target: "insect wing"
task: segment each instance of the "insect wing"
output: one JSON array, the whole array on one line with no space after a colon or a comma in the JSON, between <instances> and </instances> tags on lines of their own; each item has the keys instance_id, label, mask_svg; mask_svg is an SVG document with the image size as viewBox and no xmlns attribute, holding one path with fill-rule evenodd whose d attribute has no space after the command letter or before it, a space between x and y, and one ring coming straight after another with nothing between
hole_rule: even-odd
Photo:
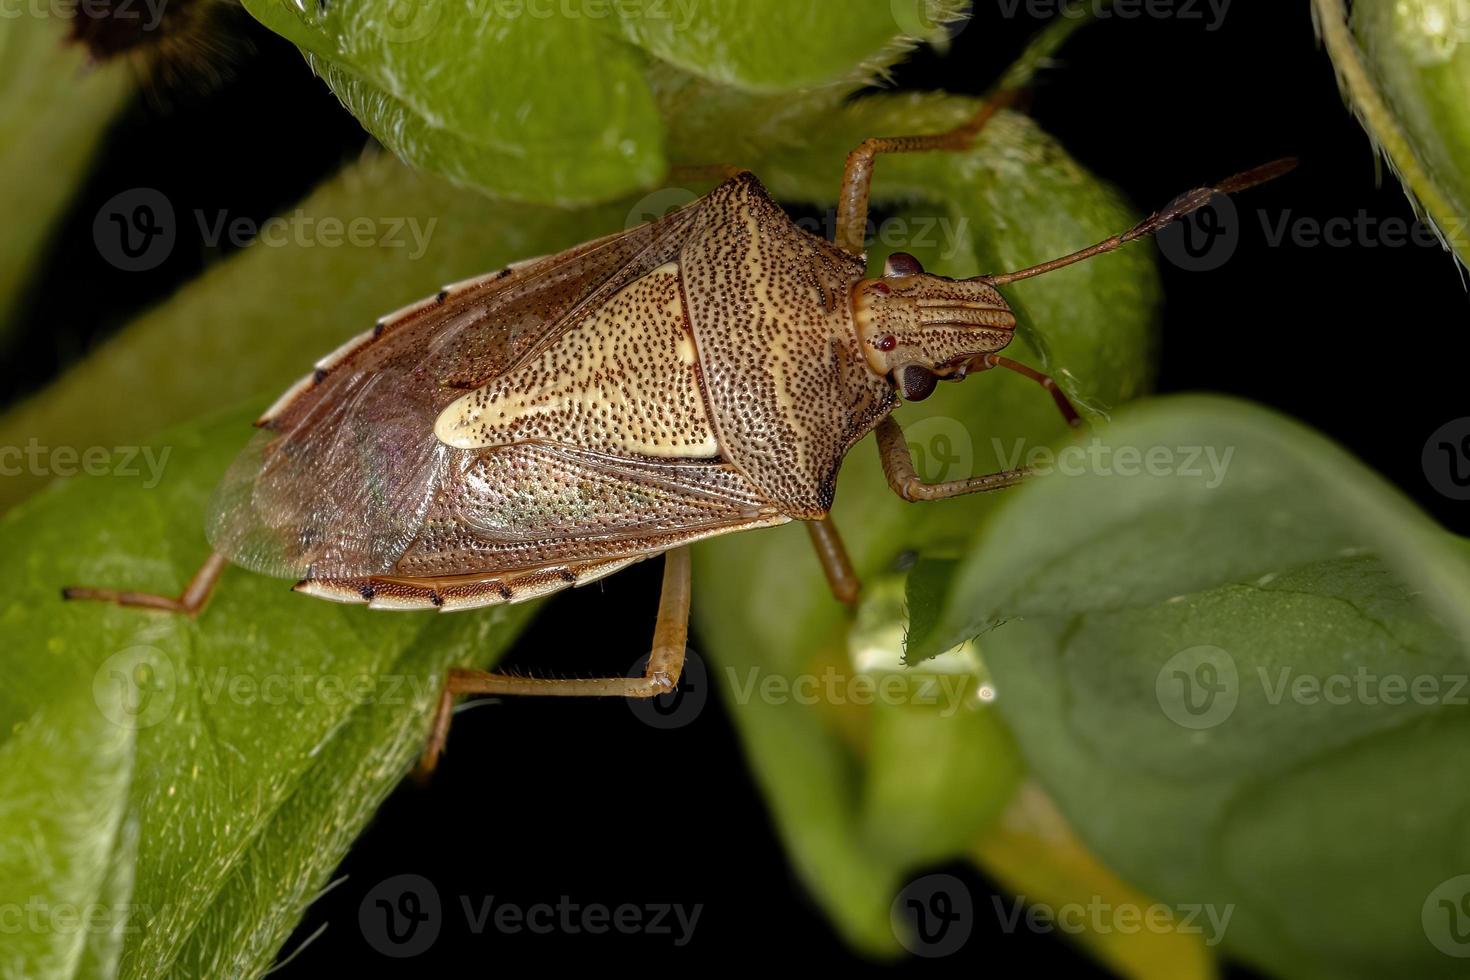
<instances>
[{"instance_id":1,"label":"insect wing","mask_svg":"<svg viewBox=\"0 0 1470 980\"><path fill-rule=\"evenodd\" d=\"M351 575L387 570L412 540L432 498L444 448L415 428L422 421L412 405L399 404L377 391L391 375L379 374L353 376L332 399L323 399L285 435L268 429L259 431L234 462L213 496L208 534L213 546L239 565L264 574L294 579L320 574Z\"/></svg>"},{"instance_id":2,"label":"insect wing","mask_svg":"<svg viewBox=\"0 0 1470 980\"><path fill-rule=\"evenodd\" d=\"M600 300L675 257L697 219L700 201L656 221L564 252L446 288L442 293L390 316L322 362L315 374L294 387L261 421L262 430L231 467L211 503L208 533L214 548L245 568L274 576L351 578L387 573L417 535L435 497L449 450L434 437L437 413L467 390L519 363L597 307Z\"/></svg>"},{"instance_id":3,"label":"insect wing","mask_svg":"<svg viewBox=\"0 0 1470 980\"><path fill-rule=\"evenodd\" d=\"M482 450L451 451L437 495L420 534L398 563L397 574L417 578L449 577L468 569L484 571L552 567L611 558L646 556L685 542L738 529L786 521L737 470L724 463L691 463L627 459L565 446L525 443Z\"/></svg>"}]
</instances>

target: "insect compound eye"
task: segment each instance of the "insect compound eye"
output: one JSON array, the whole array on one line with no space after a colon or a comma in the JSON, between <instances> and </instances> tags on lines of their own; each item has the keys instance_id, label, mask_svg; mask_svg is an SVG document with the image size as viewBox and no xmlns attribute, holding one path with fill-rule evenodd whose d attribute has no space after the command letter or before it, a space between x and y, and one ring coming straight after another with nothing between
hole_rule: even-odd
<instances>
[{"instance_id":1,"label":"insect compound eye","mask_svg":"<svg viewBox=\"0 0 1470 980\"><path fill-rule=\"evenodd\" d=\"M907 365L900 370L898 375L899 385L904 400L912 402L924 400L933 393L939 379L935 374L917 365Z\"/></svg>"},{"instance_id":2,"label":"insect compound eye","mask_svg":"<svg viewBox=\"0 0 1470 980\"><path fill-rule=\"evenodd\" d=\"M894 252L885 260L884 275L888 277L909 276L922 274L924 271L918 259L909 253L901 252Z\"/></svg>"}]
</instances>

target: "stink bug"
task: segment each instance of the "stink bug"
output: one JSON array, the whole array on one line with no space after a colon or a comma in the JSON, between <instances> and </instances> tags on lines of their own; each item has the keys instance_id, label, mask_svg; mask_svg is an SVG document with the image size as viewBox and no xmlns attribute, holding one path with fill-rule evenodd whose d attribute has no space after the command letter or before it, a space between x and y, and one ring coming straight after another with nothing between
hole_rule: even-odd
<instances>
[{"instance_id":1,"label":"stink bug","mask_svg":"<svg viewBox=\"0 0 1470 980\"><path fill-rule=\"evenodd\" d=\"M446 681L423 761L431 767L444 744L453 698L465 693L654 696L674 689L682 670L690 595L689 542L732 532L804 520L836 598L852 604L860 587L829 515L837 472L851 446L875 429L888 484L906 501L932 500L1014 485L1026 475L1020 469L929 485L918 478L893 412L899 402L925 399L939 382L998 367L1019 372L1047 389L1070 424L1080 418L1050 377L1002 356L1017 320L998 288L1121 247L1206 204L1214 194L1240 190L1290 170L1285 160L1190 193L1122 235L1031 269L959 280L927 273L911 255L893 255L880 278L865 277L864 235L873 162L879 154L967 148L1000 103L993 101L965 126L943 134L867 140L847 157L832 243L797 228L750 172L736 172L706 196L651 223L461 283L385 317L323 360L259 419L259 433L230 469L212 502L208 530L214 552L178 598L87 588L66 589L65 595L190 614L201 610L226 563L297 580L296 591L379 609L463 609L526 600L600 578L641 559L667 555L651 658L642 678L545 679L454 669Z\"/></svg>"}]
</instances>

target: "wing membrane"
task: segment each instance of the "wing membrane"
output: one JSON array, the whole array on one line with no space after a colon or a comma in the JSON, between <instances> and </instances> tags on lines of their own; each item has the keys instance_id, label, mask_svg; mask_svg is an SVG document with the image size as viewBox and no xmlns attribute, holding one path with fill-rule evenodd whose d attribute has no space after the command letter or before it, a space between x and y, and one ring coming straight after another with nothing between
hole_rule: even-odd
<instances>
[{"instance_id":1,"label":"wing membrane","mask_svg":"<svg viewBox=\"0 0 1470 980\"><path fill-rule=\"evenodd\" d=\"M398 562L394 574L417 578L532 568L607 558L652 554L674 544L740 528L786 521L730 464L632 460L565 446L527 443L479 450L450 450L438 495L414 543Z\"/></svg>"}]
</instances>

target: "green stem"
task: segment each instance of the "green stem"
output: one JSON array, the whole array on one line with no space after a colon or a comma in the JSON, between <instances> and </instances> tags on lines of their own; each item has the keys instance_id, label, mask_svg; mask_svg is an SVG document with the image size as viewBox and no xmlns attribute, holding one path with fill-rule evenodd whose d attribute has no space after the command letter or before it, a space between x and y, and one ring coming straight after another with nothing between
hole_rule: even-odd
<instances>
[{"instance_id":1,"label":"green stem","mask_svg":"<svg viewBox=\"0 0 1470 980\"><path fill-rule=\"evenodd\" d=\"M1056 52L1078 31L1094 22L1102 11L1111 6L1111 0L1096 4L1075 3L1054 19L1029 42L1019 57L1015 60L992 88L991 93L1020 89L1029 86L1037 74L1048 65Z\"/></svg>"},{"instance_id":2,"label":"green stem","mask_svg":"<svg viewBox=\"0 0 1470 980\"><path fill-rule=\"evenodd\" d=\"M1364 60L1351 30L1345 0L1312 0L1314 19L1349 104L1378 150L1384 154L1418 208L1434 223L1443 240L1448 242L1437 222L1457 214L1454 204L1440 189L1419 157ZM1470 256L1456 252L1462 262L1470 266Z\"/></svg>"}]
</instances>

